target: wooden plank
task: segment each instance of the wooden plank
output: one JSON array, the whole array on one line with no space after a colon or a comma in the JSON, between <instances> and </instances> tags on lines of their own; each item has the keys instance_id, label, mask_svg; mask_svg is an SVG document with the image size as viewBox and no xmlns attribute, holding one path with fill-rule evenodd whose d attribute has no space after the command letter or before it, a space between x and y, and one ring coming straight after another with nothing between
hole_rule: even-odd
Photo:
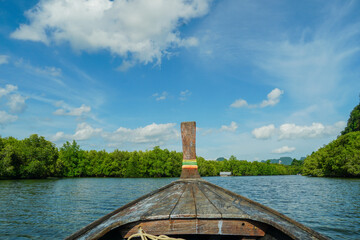
<instances>
[{"instance_id":1,"label":"wooden plank","mask_svg":"<svg viewBox=\"0 0 360 240\"><path fill-rule=\"evenodd\" d=\"M201 182L197 183L199 188L203 193L216 208L220 211L222 218L248 218L249 216L243 211L231 202L226 199L225 199L216 191L212 188Z\"/></svg>"},{"instance_id":2,"label":"wooden plank","mask_svg":"<svg viewBox=\"0 0 360 240\"><path fill-rule=\"evenodd\" d=\"M233 235L247 237L264 237L267 227L259 223L249 221L237 220L225 220L217 219L219 220L211 219L207 220L201 219L177 219L173 220L163 220L144 222L135 225L129 229L122 232L122 237L127 238L134 234L138 232L139 226L147 233L153 235L176 235L199 234L224 235Z\"/></svg>"},{"instance_id":3,"label":"wooden plank","mask_svg":"<svg viewBox=\"0 0 360 240\"><path fill-rule=\"evenodd\" d=\"M269 215L264 212L258 210L260 209L257 206L253 205L245 199L240 198L236 195L232 195L226 192L221 188L215 188L211 185L206 182L200 184L203 184L205 188L211 189L212 192L216 193L222 200L223 201L233 205L235 207L242 210L243 214L245 215L254 217L255 216L263 217ZM224 211L226 212L221 212L223 213L223 217L234 217L239 218L239 216L234 216L233 212Z\"/></svg>"},{"instance_id":4,"label":"wooden plank","mask_svg":"<svg viewBox=\"0 0 360 240\"><path fill-rule=\"evenodd\" d=\"M178 186L180 187L175 191L171 189L165 190L167 194L166 194L161 198L157 198L150 208L147 208L147 210L141 217L142 220L149 220L169 218L172 211L175 207L179 201L180 198L184 192L186 188L186 183L179 182Z\"/></svg>"},{"instance_id":5,"label":"wooden plank","mask_svg":"<svg viewBox=\"0 0 360 240\"><path fill-rule=\"evenodd\" d=\"M247 215L249 220L250 219L257 221L264 221L268 223L279 222L284 222L282 219L270 213L266 209L259 207L259 204L253 204L253 202L241 196L240 197L234 193L230 192L229 191L218 186L214 187L207 182L201 183L205 185L210 189L222 198L224 202L227 202L240 209L245 214L241 216L236 216L230 212L223 213L222 217L224 218L228 217L229 218L243 218ZM286 225L289 227L291 225Z\"/></svg>"},{"instance_id":6,"label":"wooden plank","mask_svg":"<svg viewBox=\"0 0 360 240\"><path fill-rule=\"evenodd\" d=\"M140 201L134 205L130 206L112 217L116 219L120 220L125 223L125 222L129 222L138 221L141 217L142 216L146 214L152 209L157 208L159 201L163 201L175 193L181 192L182 193L184 189L184 184L180 182L178 182L170 187L165 189L160 192Z\"/></svg>"},{"instance_id":7,"label":"wooden plank","mask_svg":"<svg viewBox=\"0 0 360 240\"><path fill-rule=\"evenodd\" d=\"M197 218L221 218L221 213L212 203L204 194L199 188L197 184L192 184L193 191L196 207Z\"/></svg>"},{"instance_id":8,"label":"wooden plank","mask_svg":"<svg viewBox=\"0 0 360 240\"><path fill-rule=\"evenodd\" d=\"M196 210L192 186L194 184L189 183L185 185L187 186L186 187L176 206L173 210L170 215L170 218L195 218L196 216Z\"/></svg>"}]
</instances>

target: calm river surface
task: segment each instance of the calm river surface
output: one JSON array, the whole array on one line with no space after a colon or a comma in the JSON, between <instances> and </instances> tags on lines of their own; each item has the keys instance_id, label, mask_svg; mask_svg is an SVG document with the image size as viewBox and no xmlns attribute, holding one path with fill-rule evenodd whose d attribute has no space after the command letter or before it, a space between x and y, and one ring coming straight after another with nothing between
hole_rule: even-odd
<instances>
[{"instance_id":1,"label":"calm river surface","mask_svg":"<svg viewBox=\"0 0 360 240\"><path fill-rule=\"evenodd\" d=\"M176 180L178 178L138 179L104 178L71 178L67 179L41 180L0 180L0 239L62 239L100 217L137 198L149 192ZM225 178L215 177L203 178L208 181L263 204L268 206L296 220L333 239L360 239L360 179L311 178L300 176L261 176L257 177L229 177Z\"/></svg>"}]
</instances>

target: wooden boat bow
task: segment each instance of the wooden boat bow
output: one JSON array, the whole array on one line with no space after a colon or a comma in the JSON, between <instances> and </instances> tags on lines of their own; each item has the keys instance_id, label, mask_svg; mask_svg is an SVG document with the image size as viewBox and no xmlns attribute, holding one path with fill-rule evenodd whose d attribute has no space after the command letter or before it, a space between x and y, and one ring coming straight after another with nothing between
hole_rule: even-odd
<instances>
[{"instance_id":1,"label":"wooden boat bow","mask_svg":"<svg viewBox=\"0 0 360 240\"><path fill-rule=\"evenodd\" d=\"M137 232L140 226L146 232L153 235L164 235L178 236L188 239L205 239L209 238L216 239L228 239L234 237L238 239L261 239L265 240L282 239L327 239L326 237L272 209L201 179L197 168L195 148L195 141L196 127L195 122L186 122L181 124L183 147L183 164L181 178L134 201L129 203L94 222L70 236L66 239L125 239Z\"/></svg>"}]
</instances>

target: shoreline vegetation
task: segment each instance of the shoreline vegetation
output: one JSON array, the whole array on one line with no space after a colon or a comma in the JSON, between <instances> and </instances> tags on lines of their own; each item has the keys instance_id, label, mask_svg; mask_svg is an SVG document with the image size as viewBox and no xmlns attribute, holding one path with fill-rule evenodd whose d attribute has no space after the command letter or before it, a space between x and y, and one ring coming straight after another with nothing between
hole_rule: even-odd
<instances>
[{"instance_id":1,"label":"shoreline vegetation","mask_svg":"<svg viewBox=\"0 0 360 240\"><path fill-rule=\"evenodd\" d=\"M67 141L58 149L55 144L36 134L34 134L27 138L20 140L12 137L0 138L0 179L23 179L57 177L118 177L127 178L180 177L182 162L182 152L171 151L155 146L152 150L131 152L116 150L109 153L104 150L99 151L93 150L82 150L75 140L71 143ZM249 162L245 160L239 160L232 156L227 160L219 161L206 160L198 155L197 159L200 176L219 176L219 172L232 172L233 176L285 175L292 175L299 174L320 177L360 177L360 103L352 111L346 127L336 139L310 155L304 160L293 160L290 166L273 163L269 160L265 162Z\"/></svg>"},{"instance_id":2,"label":"shoreline vegetation","mask_svg":"<svg viewBox=\"0 0 360 240\"><path fill-rule=\"evenodd\" d=\"M348 120L347 125L340 135L335 140L324 146L306 158L304 162L303 175L322 177L349 177L360 178L360 104L357 104L352 111Z\"/></svg>"},{"instance_id":3,"label":"shoreline vegetation","mask_svg":"<svg viewBox=\"0 0 360 240\"><path fill-rule=\"evenodd\" d=\"M360 178L360 132L359 131L355 132L350 132L340 136L335 140L324 146L317 151L313 153L305 159L303 167L303 175L319 177L345 177Z\"/></svg>"},{"instance_id":4,"label":"shoreline vegetation","mask_svg":"<svg viewBox=\"0 0 360 240\"><path fill-rule=\"evenodd\" d=\"M179 177L181 173L182 159L182 152L170 151L159 147L155 147L151 150L130 152L126 151L115 150L111 152L91 150L82 150L76 141L63 143L63 146L58 149L55 144L36 134L34 134L27 138L19 140L12 137L4 138L0 138L0 179L27 179L57 177L117 177L128 178ZM197 159L199 168L199 172L201 176L219 176L219 172L232 172L233 176L285 175L293 175L301 173L303 161L297 160L293 161L293 165L289 166L267 162L249 162L245 160L238 160L232 155L228 160L218 161L206 160L198 155Z\"/></svg>"}]
</instances>

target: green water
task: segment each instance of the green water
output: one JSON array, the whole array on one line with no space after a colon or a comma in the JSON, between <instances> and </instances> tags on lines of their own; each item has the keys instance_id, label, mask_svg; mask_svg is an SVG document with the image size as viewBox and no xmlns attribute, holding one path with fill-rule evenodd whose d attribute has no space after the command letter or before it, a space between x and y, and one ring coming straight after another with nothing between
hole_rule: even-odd
<instances>
[{"instance_id":1,"label":"green water","mask_svg":"<svg viewBox=\"0 0 360 240\"><path fill-rule=\"evenodd\" d=\"M74 178L70 179L36 180L0 180L0 239L62 239L84 226L115 209L147 193L171 182L177 178L145 179L93 178ZM296 220L333 239L360 239L360 179L347 179L313 178L298 176L262 176L260 177L230 177L222 178L218 177L206 178L206 180L256 201L268 206Z\"/></svg>"}]
</instances>

